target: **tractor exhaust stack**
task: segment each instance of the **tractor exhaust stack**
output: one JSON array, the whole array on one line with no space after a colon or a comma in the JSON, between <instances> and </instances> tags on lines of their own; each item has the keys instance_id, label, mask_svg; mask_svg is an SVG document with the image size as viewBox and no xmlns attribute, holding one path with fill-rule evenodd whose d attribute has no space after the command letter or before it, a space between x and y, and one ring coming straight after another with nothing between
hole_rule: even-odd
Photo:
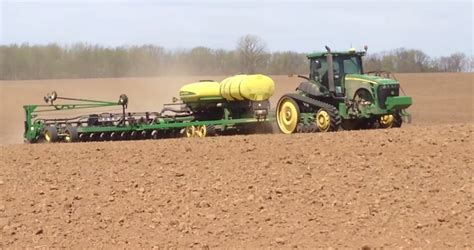
<instances>
[{"instance_id":1,"label":"tractor exhaust stack","mask_svg":"<svg viewBox=\"0 0 474 250\"><path fill-rule=\"evenodd\" d=\"M325 46L325 47L327 51L328 52L326 56L327 58L328 72L327 70L328 80L328 84L329 92L333 93L334 95L335 91L334 75L333 66L333 58L331 53L331 49L327 46Z\"/></svg>"}]
</instances>

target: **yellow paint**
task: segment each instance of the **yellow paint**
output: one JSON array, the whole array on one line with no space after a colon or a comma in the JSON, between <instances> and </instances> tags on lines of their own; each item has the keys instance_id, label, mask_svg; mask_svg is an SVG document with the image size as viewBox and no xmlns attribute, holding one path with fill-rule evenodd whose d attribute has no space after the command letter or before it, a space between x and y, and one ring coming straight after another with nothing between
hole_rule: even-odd
<instances>
[{"instance_id":1,"label":"yellow paint","mask_svg":"<svg viewBox=\"0 0 474 250\"><path fill-rule=\"evenodd\" d=\"M205 125L200 125L202 126L197 126L197 127L195 131L195 135L196 137L200 137L201 138L206 137L207 133L207 129Z\"/></svg>"},{"instance_id":2,"label":"yellow paint","mask_svg":"<svg viewBox=\"0 0 474 250\"><path fill-rule=\"evenodd\" d=\"M278 125L281 131L286 134L291 134L296 129L298 122L298 113L297 108L293 102L288 98L285 99L281 101L277 111L277 119Z\"/></svg>"},{"instance_id":3,"label":"yellow paint","mask_svg":"<svg viewBox=\"0 0 474 250\"><path fill-rule=\"evenodd\" d=\"M222 98L220 94L220 89L219 91L220 84L219 82L211 81L207 81L205 82L201 82L191 83L183 86L180 90L180 97L183 102L193 102L197 101L201 98L203 97L207 97Z\"/></svg>"},{"instance_id":4,"label":"yellow paint","mask_svg":"<svg viewBox=\"0 0 474 250\"><path fill-rule=\"evenodd\" d=\"M380 124L381 124L383 128L391 128L393 126L394 120L394 116L390 114L388 115L384 115L380 117Z\"/></svg>"},{"instance_id":5,"label":"yellow paint","mask_svg":"<svg viewBox=\"0 0 474 250\"><path fill-rule=\"evenodd\" d=\"M240 100L261 101L269 99L274 93L275 89L275 85L272 79L265 75L257 74L255 75L238 75L226 78L221 82L220 89L220 93L225 99L229 101L236 100Z\"/></svg>"},{"instance_id":6,"label":"yellow paint","mask_svg":"<svg viewBox=\"0 0 474 250\"><path fill-rule=\"evenodd\" d=\"M221 82L220 88L220 92L221 94L225 99L230 101L235 100L244 100L244 99L239 93L239 88L241 83L246 79L246 75L237 75L235 76L229 77L225 79Z\"/></svg>"},{"instance_id":7,"label":"yellow paint","mask_svg":"<svg viewBox=\"0 0 474 250\"><path fill-rule=\"evenodd\" d=\"M365 79L359 78L348 77L344 79L347 80L345 81L350 80L357 81L368 82L374 84L378 84L377 82Z\"/></svg>"},{"instance_id":8,"label":"yellow paint","mask_svg":"<svg viewBox=\"0 0 474 250\"><path fill-rule=\"evenodd\" d=\"M316 117L316 123L318 127L321 132L326 132L329 130L330 126L331 119L330 116L326 110L321 109L317 112Z\"/></svg>"},{"instance_id":9,"label":"yellow paint","mask_svg":"<svg viewBox=\"0 0 474 250\"><path fill-rule=\"evenodd\" d=\"M186 126L185 133L186 137L190 138L195 136L196 132L196 128L193 126L188 126L187 128Z\"/></svg>"},{"instance_id":10,"label":"yellow paint","mask_svg":"<svg viewBox=\"0 0 474 250\"><path fill-rule=\"evenodd\" d=\"M263 75L258 74L254 75L238 75L226 78L221 82L210 81L193 83L185 85L180 89L180 97L183 102L195 102L204 99L220 99L222 98L228 101L240 100L261 101L269 99L274 93L275 89L275 85L273 81L270 77Z\"/></svg>"},{"instance_id":11,"label":"yellow paint","mask_svg":"<svg viewBox=\"0 0 474 250\"><path fill-rule=\"evenodd\" d=\"M49 131L46 131L44 134L45 139L47 142L51 142L51 134L50 136Z\"/></svg>"}]
</instances>

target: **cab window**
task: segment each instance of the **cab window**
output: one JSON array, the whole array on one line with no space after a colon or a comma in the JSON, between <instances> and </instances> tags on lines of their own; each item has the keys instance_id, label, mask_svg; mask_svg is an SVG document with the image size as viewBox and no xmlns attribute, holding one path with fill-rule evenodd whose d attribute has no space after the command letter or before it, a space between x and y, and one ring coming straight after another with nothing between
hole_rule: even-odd
<instances>
[{"instance_id":1,"label":"cab window","mask_svg":"<svg viewBox=\"0 0 474 250\"><path fill-rule=\"evenodd\" d=\"M345 58L343 61L344 73L347 74L361 74L360 58L356 57L348 57L350 58Z\"/></svg>"},{"instance_id":2,"label":"cab window","mask_svg":"<svg viewBox=\"0 0 474 250\"><path fill-rule=\"evenodd\" d=\"M311 60L311 64L310 79L318 81L320 81L327 71L327 61L321 58L317 58L319 59L315 59ZM321 67L318 69L315 62L316 60L320 61L320 63Z\"/></svg>"}]
</instances>

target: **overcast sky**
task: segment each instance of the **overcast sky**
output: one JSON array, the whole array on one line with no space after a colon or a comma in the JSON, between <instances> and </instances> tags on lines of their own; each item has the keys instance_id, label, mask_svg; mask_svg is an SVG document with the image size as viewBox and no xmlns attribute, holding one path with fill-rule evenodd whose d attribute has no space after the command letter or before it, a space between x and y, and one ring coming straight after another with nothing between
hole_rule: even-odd
<instances>
[{"instance_id":1,"label":"overcast sky","mask_svg":"<svg viewBox=\"0 0 474 250\"><path fill-rule=\"evenodd\" d=\"M1 0L1 27L0 40L1 44L21 43L44 44L55 42L63 45L84 42L109 46L151 44L163 46L170 49L189 48L200 46L229 49L234 48L239 37L246 34L256 34L264 40L271 51L291 50L301 52L309 52L322 49L325 44L334 49L347 49L351 46L361 49L366 43L369 47L369 51L376 52L402 47L421 49L431 56L447 55L458 51L473 55L473 17L474 7L472 1L441 2L421 1L384 2L378 1L352 1L348 2L322 1L259 1L213 0L143 1L93 0L71 1L32 0L28 1L10 0Z\"/></svg>"}]
</instances>

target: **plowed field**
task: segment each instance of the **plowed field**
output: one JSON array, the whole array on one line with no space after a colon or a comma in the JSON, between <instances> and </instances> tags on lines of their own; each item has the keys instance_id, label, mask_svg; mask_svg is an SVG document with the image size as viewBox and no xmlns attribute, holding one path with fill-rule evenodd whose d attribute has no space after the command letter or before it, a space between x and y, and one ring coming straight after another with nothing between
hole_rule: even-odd
<instances>
[{"instance_id":1,"label":"plowed field","mask_svg":"<svg viewBox=\"0 0 474 250\"><path fill-rule=\"evenodd\" d=\"M32 145L22 144L23 115L21 105L28 103L39 103L46 92L54 90L66 96L115 100L122 93L128 93L131 110L157 110L175 94L181 84L199 79L195 77L125 79L1 82L1 96L0 227L0 248L25 247L107 248L118 247L136 248L141 247L215 248L242 247L303 248L326 247L376 247L473 248L473 129L473 74L397 74L407 95L413 96L415 103L410 110L413 115L413 124L398 129L286 135L280 134L138 141ZM293 90L299 80L276 76L277 90L273 104L283 93Z\"/></svg>"}]
</instances>

